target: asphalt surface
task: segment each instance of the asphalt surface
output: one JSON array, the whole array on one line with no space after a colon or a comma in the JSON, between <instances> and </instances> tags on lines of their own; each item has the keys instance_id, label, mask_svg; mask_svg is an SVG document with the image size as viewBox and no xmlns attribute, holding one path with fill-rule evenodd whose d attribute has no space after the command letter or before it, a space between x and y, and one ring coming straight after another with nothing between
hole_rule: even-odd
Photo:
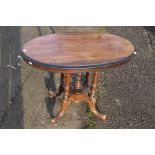
<instances>
[{"instance_id":1,"label":"asphalt surface","mask_svg":"<svg viewBox=\"0 0 155 155\"><path fill-rule=\"evenodd\" d=\"M143 27L107 27L107 32L114 34L119 35L129 40L133 43L135 47L135 51L137 52L136 56L127 64L119 68L115 69L109 70L102 72L98 88L99 96L97 100L98 106L101 112L108 114L108 120L104 123L99 122L101 121L96 120L96 124L93 128L155 128L155 50L152 45L153 40L150 40L149 33L153 36L155 32L150 32L146 31Z\"/></svg>"},{"instance_id":2,"label":"asphalt surface","mask_svg":"<svg viewBox=\"0 0 155 155\"><path fill-rule=\"evenodd\" d=\"M106 128L155 128L155 71L155 48L154 44L155 40L155 32L153 28L135 27L0 27L0 104L0 128L79 128L95 128L99 129ZM94 118L90 118L93 122L93 126L87 125L88 118L86 114L88 110L84 103L78 104L71 104L68 110L62 119L58 122L58 126L55 127L50 124L50 117L59 111L62 95L55 100L51 100L47 95L48 89L57 89L59 85L60 74L50 74L46 72L34 69L30 67L22 61L18 61L18 57L21 53L21 47L28 41L38 36L51 33L72 32L80 32L78 31L99 32L105 33L106 32L119 35L131 41L135 45L136 56L127 64L121 67L101 72L101 74L96 95L97 101L97 106L100 111L108 115L107 122L102 122Z\"/></svg>"}]
</instances>

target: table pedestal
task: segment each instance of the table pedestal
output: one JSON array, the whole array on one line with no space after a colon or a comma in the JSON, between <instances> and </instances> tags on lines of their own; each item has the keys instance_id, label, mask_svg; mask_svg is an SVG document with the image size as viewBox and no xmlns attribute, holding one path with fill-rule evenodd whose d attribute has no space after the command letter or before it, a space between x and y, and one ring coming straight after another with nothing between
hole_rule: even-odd
<instances>
[{"instance_id":1,"label":"table pedestal","mask_svg":"<svg viewBox=\"0 0 155 155\"><path fill-rule=\"evenodd\" d=\"M59 112L56 117L51 120L51 122L54 126L56 124L57 120L61 118L67 109L69 105L71 102L78 103L82 101L83 101L87 104L90 109L94 114L96 116L100 119L104 121L105 121L106 117L106 115L104 115L97 111L96 106L96 101L94 96L96 91L97 83L97 81L99 74L98 72L94 72L92 83L92 85L90 88L89 83L89 72L87 72L86 75L85 83L85 87L84 89L82 88L81 79L81 74L78 74L77 79L75 83L75 87L74 90L70 90L71 74L69 73L61 74L61 84L59 88L59 92L60 92L64 91L63 102L62 100L61 108ZM59 93L58 93L59 95L61 94ZM50 93L49 94L50 96Z\"/></svg>"}]
</instances>

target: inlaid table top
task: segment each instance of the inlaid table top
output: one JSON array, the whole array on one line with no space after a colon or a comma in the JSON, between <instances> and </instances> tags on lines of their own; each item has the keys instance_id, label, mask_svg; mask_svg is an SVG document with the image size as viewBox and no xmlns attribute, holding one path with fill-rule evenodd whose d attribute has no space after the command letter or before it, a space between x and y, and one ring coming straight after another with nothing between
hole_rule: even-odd
<instances>
[{"instance_id":1,"label":"inlaid table top","mask_svg":"<svg viewBox=\"0 0 155 155\"><path fill-rule=\"evenodd\" d=\"M134 46L127 40L121 37L114 35L109 34L93 33L64 33L60 34L52 34L38 37L26 43L22 49L23 53L23 57L25 61L34 67L45 70L56 72L60 72L64 71L69 72L77 72L80 70L100 70L109 67L122 64L128 61L133 57L134 53Z\"/></svg>"}]
</instances>

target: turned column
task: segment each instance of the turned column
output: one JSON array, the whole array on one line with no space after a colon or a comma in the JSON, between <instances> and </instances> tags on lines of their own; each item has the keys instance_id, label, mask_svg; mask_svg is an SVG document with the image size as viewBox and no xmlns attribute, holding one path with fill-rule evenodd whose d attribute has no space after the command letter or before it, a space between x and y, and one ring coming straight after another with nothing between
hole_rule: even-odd
<instances>
[{"instance_id":1,"label":"turned column","mask_svg":"<svg viewBox=\"0 0 155 155\"><path fill-rule=\"evenodd\" d=\"M64 73L64 80L65 84L64 89L64 98L65 100L68 99L69 95L70 87L70 83L71 75L66 73L65 75Z\"/></svg>"},{"instance_id":2,"label":"turned column","mask_svg":"<svg viewBox=\"0 0 155 155\"><path fill-rule=\"evenodd\" d=\"M71 75L67 73L65 74L64 75L64 93L63 100L61 106L61 108L59 112L55 118L51 120L51 123L55 125L56 125L57 120L61 118L64 114L67 109L70 102L69 96L70 94L70 83Z\"/></svg>"},{"instance_id":3,"label":"turned column","mask_svg":"<svg viewBox=\"0 0 155 155\"><path fill-rule=\"evenodd\" d=\"M60 85L64 87L64 75L65 74L61 73L61 77L60 82L61 82Z\"/></svg>"},{"instance_id":4,"label":"turned column","mask_svg":"<svg viewBox=\"0 0 155 155\"><path fill-rule=\"evenodd\" d=\"M90 76L89 72L86 72L85 80L85 84L88 88L89 86L90 80Z\"/></svg>"},{"instance_id":5,"label":"turned column","mask_svg":"<svg viewBox=\"0 0 155 155\"><path fill-rule=\"evenodd\" d=\"M90 98L93 99L94 98L97 86L97 82L99 75L99 73L98 72L94 72L92 84L90 91Z\"/></svg>"},{"instance_id":6,"label":"turned column","mask_svg":"<svg viewBox=\"0 0 155 155\"><path fill-rule=\"evenodd\" d=\"M64 90L64 82L65 84L64 80L65 82L64 75L65 74L61 73L60 82L59 88L57 94L57 96L61 95L61 94Z\"/></svg>"},{"instance_id":7,"label":"turned column","mask_svg":"<svg viewBox=\"0 0 155 155\"><path fill-rule=\"evenodd\" d=\"M81 78L82 74L80 73L78 73L75 85L75 89L77 89L74 91L80 91L81 93L82 89Z\"/></svg>"},{"instance_id":8,"label":"turned column","mask_svg":"<svg viewBox=\"0 0 155 155\"><path fill-rule=\"evenodd\" d=\"M94 95L95 97L95 94L97 86L97 82L99 75L99 73L98 72L94 72L92 84L90 91L90 95L91 96L87 97L87 103L90 108L90 109L94 114L95 116L104 121L105 121L105 120L107 116L108 115L104 115L99 112L96 108L96 101Z\"/></svg>"}]
</instances>

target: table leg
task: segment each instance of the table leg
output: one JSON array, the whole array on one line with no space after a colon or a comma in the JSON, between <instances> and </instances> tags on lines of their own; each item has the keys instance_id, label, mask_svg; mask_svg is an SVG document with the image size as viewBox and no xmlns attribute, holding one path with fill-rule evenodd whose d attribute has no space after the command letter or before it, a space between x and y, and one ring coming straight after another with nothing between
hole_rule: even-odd
<instances>
[{"instance_id":1,"label":"table leg","mask_svg":"<svg viewBox=\"0 0 155 155\"><path fill-rule=\"evenodd\" d=\"M75 84L75 91L80 92L82 92L82 87L81 80L81 76L82 76L80 72L79 74L78 72L77 77Z\"/></svg>"},{"instance_id":2,"label":"table leg","mask_svg":"<svg viewBox=\"0 0 155 155\"><path fill-rule=\"evenodd\" d=\"M56 90L55 86L54 82L55 84L54 73L49 73L49 81L50 79L49 85L50 85L48 89L48 94L50 98L55 98L56 96ZM53 86L52 87L52 85L53 85Z\"/></svg>"},{"instance_id":3,"label":"table leg","mask_svg":"<svg viewBox=\"0 0 155 155\"><path fill-rule=\"evenodd\" d=\"M90 96L88 96L86 101L88 105L90 108L90 109L94 114L96 116L100 119L104 121L105 121L107 115L105 115L101 114L98 110L97 112L96 105L96 101L94 95L95 97L95 94L97 86L97 82L99 74L98 72L94 72L92 84L92 86L90 90Z\"/></svg>"},{"instance_id":4,"label":"table leg","mask_svg":"<svg viewBox=\"0 0 155 155\"><path fill-rule=\"evenodd\" d=\"M64 95L63 100L61 106L61 108L59 112L55 118L51 120L51 122L53 125L56 124L57 120L61 118L64 114L67 109L68 106L70 102L70 100L69 96L70 92L69 93L70 89L70 83L71 75L69 74L64 74L64 80L65 84L64 89Z\"/></svg>"},{"instance_id":5,"label":"table leg","mask_svg":"<svg viewBox=\"0 0 155 155\"><path fill-rule=\"evenodd\" d=\"M89 72L86 72L86 78L85 83L88 88L89 86L89 81L90 83L89 79L90 81L90 76Z\"/></svg>"},{"instance_id":6,"label":"table leg","mask_svg":"<svg viewBox=\"0 0 155 155\"><path fill-rule=\"evenodd\" d=\"M61 94L64 90L64 75L65 74L61 73L60 85L58 91L56 95L57 96L61 95Z\"/></svg>"},{"instance_id":7,"label":"table leg","mask_svg":"<svg viewBox=\"0 0 155 155\"><path fill-rule=\"evenodd\" d=\"M53 99L54 98L56 97L56 93L54 91L50 90L48 92L48 96Z\"/></svg>"}]
</instances>

